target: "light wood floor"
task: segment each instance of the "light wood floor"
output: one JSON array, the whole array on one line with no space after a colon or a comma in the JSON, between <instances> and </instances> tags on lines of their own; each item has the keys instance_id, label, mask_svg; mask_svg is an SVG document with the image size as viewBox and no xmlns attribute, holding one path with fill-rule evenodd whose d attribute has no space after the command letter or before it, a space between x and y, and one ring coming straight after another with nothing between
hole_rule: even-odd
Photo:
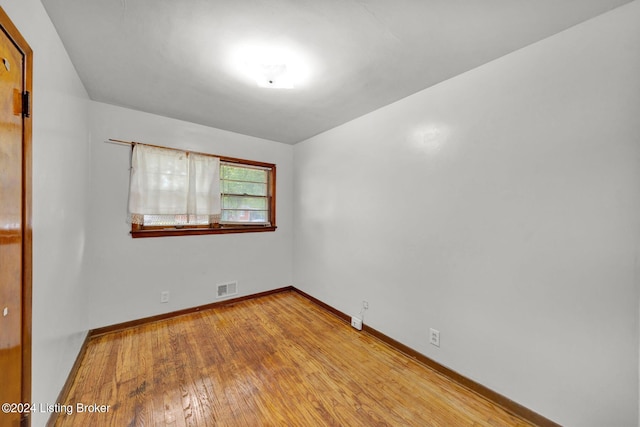
<instances>
[{"instance_id":1,"label":"light wood floor","mask_svg":"<svg viewBox=\"0 0 640 427\"><path fill-rule=\"evenodd\" d=\"M369 335L355 330L339 319L295 292L281 293L96 337L91 340L65 403L74 407L73 415L60 414L56 426L364 426L525 426L529 425ZM79 413L75 410L78 403L111 405L106 413Z\"/></svg>"}]
</instances>

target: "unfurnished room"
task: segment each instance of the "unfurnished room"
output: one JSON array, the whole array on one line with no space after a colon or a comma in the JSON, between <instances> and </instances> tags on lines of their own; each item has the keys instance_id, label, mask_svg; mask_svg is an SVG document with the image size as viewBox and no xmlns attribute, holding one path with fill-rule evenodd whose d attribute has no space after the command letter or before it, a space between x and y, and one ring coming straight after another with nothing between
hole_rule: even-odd
<instances>
[{"instance_id":1,"label":"unfurnished room","mask_svg":"<svg viewBox=\"0 0 640 427\"><path fill-rule=\"evenodd\" d=\"M0 426L527 426L640 427L640 0L272 0L0 0L2 117L0 143Z\"/></svg>"}]
</instances>

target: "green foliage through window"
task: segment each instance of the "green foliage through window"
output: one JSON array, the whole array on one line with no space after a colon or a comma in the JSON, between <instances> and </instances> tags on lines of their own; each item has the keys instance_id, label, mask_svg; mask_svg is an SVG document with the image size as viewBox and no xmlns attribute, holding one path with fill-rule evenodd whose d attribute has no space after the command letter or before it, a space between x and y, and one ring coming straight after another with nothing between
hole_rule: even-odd
<instances>
[{"instance_id":1,"label":"green foliage through window","mask_svg":"<svg viewBox=\"0 0 640 427\"><path fill-rule=\"evenodd\" d=\"M261 168L234 164L222 163L221 168L222 200L222 210L221 223L269 224L269 209L268 188L269 170Z\"/></svg>"}]
</instances>

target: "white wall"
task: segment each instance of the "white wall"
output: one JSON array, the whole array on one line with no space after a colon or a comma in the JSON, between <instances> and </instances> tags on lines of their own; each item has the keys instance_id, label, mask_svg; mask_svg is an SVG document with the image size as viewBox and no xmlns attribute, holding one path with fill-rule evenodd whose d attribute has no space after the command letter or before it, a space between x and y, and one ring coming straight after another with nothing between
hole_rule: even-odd
<instances>
[{"instance_id":1,"label":"white wall","mask_svg":"<svg viewBox=\"0 0 640 427\"><path fill-rule=\"evenodd\" d=\"M85 235L86 201L89 152L88 97L47 14L38 0L0 0L1 5L34 51L33 114L33 326L32 398L35 403L54 403L65 381L86 334L85 292L82 272ZM43 426L49 414L34 413L32 426Z\"/></svg>"},{"instance_id":2,"label":"white wall","mask_svg":"<svg viewBox=\"0 0 640 427\"><path fill-rule=\"evenodd\" d=\"M570 426L638 426L638 252L640 221L640 1L634 2L294 146L294 285L342 311L357 315L362 299L370 303L364 322L450 368L558 422ZM441 330L441 349L428 345L428 328Z\"/></svg>"},{"instance_id":3,"label":"white wall","mask_svg":"<svg viewBox=\"0 0 640 427\"><path fill-rule=\"evenodd\" d=\"M638 416L639 321L637 276L640 197L639 136L640 130L639 34L640 2L635 2L293 147L89 101L52 25L38 0L0 0L1 5L34 49L34 211L33 402L54 403L88 329L213 301L214 284L238 279L242 296L292 283L306 291L346 312L358 313L362 298L371 302L365 322L467 376L565 425L637 425ZM108 138L131 139L278 163L278 231L272 233L131 240L125 221L128 149L102 142ZM440 328L443 346L438 350L426 343L428 327ZM160 305L159 291L171 290L171 303ZM295 156L296 187L292 197L292 152ZM34 414L33 426L43 425L48 415ZM295 228L291 228L293 199L296 211Z\"/></svg>"},{"instance_id":4,"label":"white wall","mask_svg":"<svg viewBox=\"0 0 640 427\"><path fill-rule=\"evenodd\" d=\"M237 280L240 296L292 285L292 146L91 101L92 142L90 220L94 226L90 229L87 242L87 270L91 272L89 287L89 327L94 328L204 304L216 302L216 284ZM126 223L130 148L105 142L110 138L123 139L272 163L277 164L277 228L276 232L132 239L129 233L130 225ZM163 289L170 291L170 303L160 304L160 293Z\"/></svg>"}]
</instances>

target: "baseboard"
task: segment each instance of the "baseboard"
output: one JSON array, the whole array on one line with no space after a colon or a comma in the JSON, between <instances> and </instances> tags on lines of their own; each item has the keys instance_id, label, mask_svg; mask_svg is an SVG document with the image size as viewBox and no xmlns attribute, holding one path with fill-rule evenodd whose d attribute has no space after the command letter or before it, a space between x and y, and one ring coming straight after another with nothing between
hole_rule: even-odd
<instances>
[{"instance_id":1,"label":"baseboard","mask_svg":"<svg viewBox=\"0 0 640 427\"><path fill-rule=\"evenodd\" d=\"M90 330L89 335L91 338L109 333L120 331L142 325L172 318L218 307L225 306L248 300L262 297L295 289L291 286L280 288L221 301L175 311L156 315L134 320L111 325Z\"/></svg>"},{"instance_id":2,"label":"baseboard","mask_svg":"<svg viewBox=\"0 0 640 427\"><path fill-rule=\"evenodd\" d=\"M365 324L362 331L375 337L390 346L425 365L458 384L511 413L535 425L542 427L560 427L560 425L494 391L483 385L472 380L420 353L414 349L401 343L373 328ZM351 317L347 314L294 287L293 290L304 297L332 313L347 323L350 323Z\"/></svg>"},{"instance_id":3,"label":"baseboard","mask_svg":"<svg viewBox=\"0 0 640 427\"><path fill-rule=\"evenodd\" d=\"M330 312L345 322L350 323L351 317L345 313L340 311L335 308L312 296L299 289L292 287L292 290L314 303L319 306Z\"/></svg>"},{"instance_id":4,"label":"baseboard","mask_svg":"<svg viewBox=\"0 0 640 427\"><path fill-rule=\"evenodd\" d=\"M57 399L57 403L62 403L65 401L68 394L71 388L73 382L79 369L87 349L88 343L90 339L90 333L88 332L81 346L78 354L63 387L60 392ZM53 411L46 424L46 427L54 427L58 417L59 412Z\"/></svg>"}]
</instances>

